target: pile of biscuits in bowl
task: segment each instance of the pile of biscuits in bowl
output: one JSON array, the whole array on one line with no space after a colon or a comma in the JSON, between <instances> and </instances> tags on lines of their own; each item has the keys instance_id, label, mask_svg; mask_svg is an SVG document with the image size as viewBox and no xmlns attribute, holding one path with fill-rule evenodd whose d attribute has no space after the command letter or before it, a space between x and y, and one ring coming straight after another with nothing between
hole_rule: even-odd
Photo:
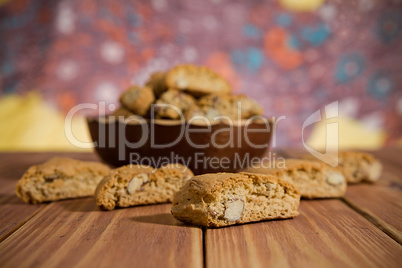
<instances>
[{"instance_id":1,"label":"pile of biscuits in bowl","mask_svg":"<svg viewBox=\"0 0 402 268\"><path fill-rule=\"evenodd\" d=\"M257 102L243 94L234 94L228 81L220 75L207 67L188 64L182 64L162 72L153 73L143 86L133 85L123 92L120 97L120 107L110 115L91 118L87 120L89 131L94 144L103 146L95 146L95 150L102 160L114 166L143 163L143 159L148 159L153 162L168 158L170 162L179 162L194 170L195 175L220 171L231 172L236 172L246 167L248 162L263 157L268 150L274 131L274 120L263 116L263 109Z\"/></svg>"},{"instance_id":2,"label":"pile of biscuits in bowl","mask_svg":"<svg viewBox=\"0 0 402 268\"><path fill-rule=\"evenodd\" d=\"M188 64L178 65L165 72L154 72L144 86L133 85L121 94L120 99L121 107L115 110L113 115L126 117L134 115L149 118L175 120L183 120L190 122L204 120L213 121L248 119L254 116L261 116L263 112L262 107L255 101L243 94L237 95L232 94L232 90L230 84L221 76L207 67Z\"/></svg>"}]
</instances>

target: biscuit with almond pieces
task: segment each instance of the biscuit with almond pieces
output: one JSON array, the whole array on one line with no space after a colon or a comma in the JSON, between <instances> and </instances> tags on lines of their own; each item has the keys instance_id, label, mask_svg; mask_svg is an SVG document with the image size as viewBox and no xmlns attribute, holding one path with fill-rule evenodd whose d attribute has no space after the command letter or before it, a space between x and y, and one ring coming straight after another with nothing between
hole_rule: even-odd
<instances>
[{"instance_id":1,"label":"biscuit with almond pieces","mask_svg":"<svg viewBox=\"0 0 402 268\"><path fill-rule=\"evenodd\" d=\"M133 86L123 92L119 99L121 104L136 115L142 116L146 116L150 110L151 104L155 101L155 97L153 92L151 88L146 86L145 87Z\"/></svg>"},{"instance_id":2,"label":"biscuit with almond pieces","mask_svg":"<svg viewBox=\"0 0 402 268\"><path fill-rule=\"evenodd\" d=\"M166 83L169 88L180 90L184 90L195 96L201 96L213 93L218 94L231 94L231 88L228 82L221 76L215 72L208 68L203 66L198 66L190 64L184 64L182 65L178 65L169 70L166 75Z\"/></svg>"},{"instance_id":3,"label":"biscuit with almond pieces","mask_svg":"<svg viewBox=\"0 0 402 268\"><path fill-rule=\"evenodd\" d=\"M158 97L164 93L164 92L168 90L168 88L166 84L166 72L153 72L150 77L147 81L145 85L151 88L152 88L153 91L156 98L160 98Z\"/></svg>"},{"instance_id":4,"label":"biscuit with almond pieces","mask_svg":"<svg viewBox=\"0 0 402 268\"><path fill-rule=\"evenodd\" d=\"M343 172L348 183L373 182L377 181L381 176L383 167L380 161L371 154L369 153L353 151L342 151L337 154L330 154L323 157L328 158L335 161L338 156L338 166ZM303 157L309 159L313 159L321 161L310 154Z\"/></svg>"},{"instance_id":5,"label":"biscuit with almond pieces","mask_svg":"<svg viewBox=\"0 0 402 268\"><path fill-rule=\"evenodd\" d=\"M311 199L314 198L328 198L341 197L345 194L347 185L346 180L341 170L317 161L312 160L294 159L286 159L284 163L278 161L261 163L246 170L248 172L265 174L269 174L277 177L294 185L300 193L302 197Z\"/></svg>"},{"instance_id":6,"label":"biscuit with almond pieces","mask_svg":"<svg viewBox=\"0 0 402 268\"><path fill-rule=\"evenodd\" d=\"M173 205L171 211L172 215L177 219L185 223L194 225L210 227L220 227L251 222L255 222L264 220L292 218L299 214L297 210L300 202L300 195L294 186L275 177L268 175L245 173L217 173L215 174L207 174L196 176L187 182L173 197Z\"/></svg>"},{"instance_id":7,"label":"biscuit with almond pieces","mask_svg":"<svg viewBox=\"0 0 402 268\"><path fill-rule=\"evenodd\" d=\"M122 208L127 207L150 204L167 203L172 201L173 194L189 179L193 176L192 171L185 166L178 164L168 164L156 169L149 166L128 165L112 170L108 176L98 185L95 195L97 205L104 210L112 210L118 207Z\"/></svg>"},{"instance_id":8,"label":"biscuit with almond pieces","mask_svg":"<svg viewBox=\"0 0 402 268\"><path fill-rule=\"evenodd\" d=\"M239 94L241 95L237 95L231 96L231 103L233 107L236 111L236 114L240 114L240 116L237 116L243 119L247 119L254 116L261 116L263 113L263 109L261 105L260 105L254 100L243 94ZM240 113L237 111L240 110Z\"/></svg>"},{"instance_id":9,"label":"biscuit with almond pieces","mask_svg":"<svg viewBox=\"0 0 402 268\"><path fill-rule=\"evenodd\" d=\"M29 168L18 182L16 188L17 195L25 202L34 204L59 200L80 197L93 196L98 183L109 173L110 168L102 163L94 162L80 161L68 158L55 157L42 164L33 166Z\"/></svg>"},{"instance_id":10,"label":"biscuit with almond pieces","mask_svg":"<svg viewBox=\"0 0 402 268\"><path fill-rule=\"evenodd\" d=\"M191 106L195 105L195 100L192 96L181 91L173 90L168 90L160 96L160 98L156 101L155 108L155 114L156 118L179 119L183 118L184 114Z\"/></svg>"}]
</instances>

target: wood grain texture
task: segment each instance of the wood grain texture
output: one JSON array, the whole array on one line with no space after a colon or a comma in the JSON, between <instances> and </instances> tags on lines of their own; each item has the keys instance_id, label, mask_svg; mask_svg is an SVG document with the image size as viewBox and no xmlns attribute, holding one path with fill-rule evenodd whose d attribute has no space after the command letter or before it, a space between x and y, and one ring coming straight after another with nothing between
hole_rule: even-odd
<instances>
[{"instance_id":1,"label":"wood grain texture","mask_svg":"<svg viewBox=\"0 0 402 268\"><path fill-rule=\"evenodd\" d=\"M361 214L386 233L401 244L402 244L402 161L402 153L401 151L398 158L395 154L395 150L383 150L374 154L380 159L384 167L383 174L378 182L371 184L365 183L353 185L349 185L345 197L343 198L346 203Z\"/></svg>"},{"instance_id":2,"label":"wood grain texture","mask_svg":"<svg viewBox=\"0 0 402 268\"><path fill-rule=\"evenodd\" d=\"M396 242L342 202L338 200L313 200L311 201L302 201L300 208L301 215L293 219L267 222L217 229L208 229L205 234L206 252L206 267L213 267L340 267L400 267L402 260L402 247Z\"/></svg>"},{"instance_id":3,"label":"wood grain texture","mask_svg":"<svg viewBox=\"0 0 402 268\"><path fill-rule=\"evenodd\" d=\"M314 267L399 267L402 262L402 246L395 241L400 242L402 218L401 190L402 166L401 149L385 149L374 153L384 163L384 175L376 184L361 184L350 186L344 200L324 200L302 201L300 209L301 215L293 219L249 224L224 228L206 230L204 245L201 228L183 225L170 216L170 204L137 207L106 212L98 210L92 198L69 200L34 206L24 203L15 196L15 184L29 166L43 162L56 155L70 157L82 160L97 160L95 154L79 153L0 153L0 267L118 267L123 266L146 267L202 267L204 257L206 267ZM284 150L279 152L289 157L295 157L305 153L300 150ZM203 245L206 253L203 257Z\"/></svg>"},{"instance_id":4,"label":"wood grain texture","mask_svg":"<svg viewBox=\"0 0 402 268\"><path fill-rule=\"evenodd\" d=\"M202 246L202 232L201 228L184 226L170 215L170 204L137 207L106 212L98 210L92 198L55 202L47 206L32 219L0 244L0 262L3 267L140 267L203 267Z\"/></svg>"},{"instance_id":5,"label":"wood grain texture","mask_svg":"<svg viewBox=\"0 0 402 268\"><path fill-rule=\"evenodd\" d=\"M401 168L402 160L402 147L386 147L379 150L369 152L371 153L386 163L389 163L391 166L398 167L399 172L402 172Z\"/></svg>"},{"instance_id":6,"label":"wood grain texture","mask_svg":"<svg viewBox=\"0 0 402 268\"><path fill-rule=\"evenodd\" d=\"M17 229L27 221L39 211L44 205L30 205L25 203L18 198L15 194L15 186L16 182L12 180L7 180L1 179L0 182L0 242L6 238L10 234Z\"/></svg>"},{"instance_id":7,"label":"wood grain texture","mask_svg":"<svg viewBox=\"0 0 402 268\"><path fill-rule=\"evenodd\" d=\"M18 180L31 165L41 163L56 155L63 156L73 157L77 159L88 160L92 160L96 159L95 154L65 153L1 153L0 156L0 242L6 238L10 234L21 226L38 212L44 205L34 205L26 204L15 195L15 187Z\"/></svg>"}]
</instances>

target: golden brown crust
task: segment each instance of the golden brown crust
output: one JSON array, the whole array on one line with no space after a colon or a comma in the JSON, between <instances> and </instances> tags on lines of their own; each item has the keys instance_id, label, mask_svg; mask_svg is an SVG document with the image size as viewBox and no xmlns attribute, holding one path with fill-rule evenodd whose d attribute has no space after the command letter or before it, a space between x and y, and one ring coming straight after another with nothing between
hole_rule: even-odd
<instances>
[{"instance_id":1,"label":"golden brown crust","mask_svg":"<svg viewBox=\"0 0 402 268\"><path fill-rule=\"evenodd\" d=\"M327 198L340 197L344 195L346 191L346 181L342 172L340 169L329 166L324 163L318 161L302 159L286 159L286 162L266 162L248 169L246 170L249 172L268 174L276 176L283 180L293 184L301 193L302 197L309 198Z\"/></svg>"},{"instance_id":2,"label":"golden brown crust","mask_svg":"<svg viewBox=\"0 0 402 268\"><path fill-rule=\"evenodd\" d=\"M267 167L266 170L269 174L273 173L282 174L286 172L291 169L294 170L302 169L307 171L309 172L314 170L331 169L335 169L337 168L332 168L325 164L325 163L318 161L303 159L299 159L287 158L284 163L276 162L273 164L268 162L263 164ZM259 169L264 168L263 166L258 166L254 169Z\"/></svg>"},{"instance_id":3,"label":"golden brown crust","mask_svg":"<svg viewBox=\"0 0 402 268\"><path fill-rule=\"evenodd\" d=\"M172 197L182 184L193 176L192 171L186 167L180 164L168 164L157 169L147 166L127 165L111 171L109 175L101 182L97 188L95 197L98 206L104 210L112 210L116 207L127 207L139 205L162 203L171 202Z\"/></svg>"},{"instance_id":4,"label":"golden brown crust","mask_svg":"<svg viewBox=\"0 0 402 268\"><path fill-rule=\"evenodd\" d=\"M144 173L148 174L155 170L152 167L144 165L127 165L111 170L109 175L104 178L98 185L95 192L95 196L96 202L99 207L104 210L113 210L116 206L117 201L118 203L118 198L117 194L109 190L116 187L116 191L121 188L124 192L122 185L127 185L135 175Z\"/></svg>"},{"instance_id":5,"label":"golden brown crust","mask_svg":"<svg viewBox=\"0 0 402 268\"><path fill-rule=\"evenodd\" d=\"M191 120L194 116L202 116L209 121L216 121L214 120L222 121L247 119L253 116L260 116L262 113L262 109L260 105L253 100L249 98L244 95L235 95L235 96L223 94L210 94L200 98L197 103L197 106L190 107L186 112L185 117L187 121Z\"/></svg>"},{"instance_id":6,"label":"golden brown crust","mask_svg":"<svg viewBox=\"0 0 402 268\"><path fill-rule=\"evenodd\" d=\"M239 94L241 95L236 95L231 97L231 104L236 111L236 114L238 109L240 110L240 116L242 119L246 119L251 117L254 116L260 116L263 114L263 110L261 106L255 101L247 96L243 94Z\"/></svg>"},{"instance_id":7,"label":"golden brown crust","mask_svg":"<svg viewBox=\"0 0 402 268\"><path fill-rule=\"evenodd\" d=\"M17 195L23 200L28 203L39 203L86 196L92 196L99 181L110 172L109 166L96 162L88 162L80 161L68 158L55 157L42 164L30 167L18 182L16 188Z\"/></svg>"},{"instance_id":8,"label":"golden brown crust","mask_svg":"<svg viewBox=\"0 0 402 268\"><path fill-rule=\"evenodd\" d=\"M174 217L183 222L190 224L211 227L218 227L263 220L294 217L298 215L297 209L299 204L300 195L293 185L282 181L274 176L248 173L218 173L214 174L206 174L194 177L190 180L174 195L172 208L171 212Z\"/></svg>"},{"instance_id":9,"label":"golden brown crust","mask_svg":"<svg viewBox=\"0 0 402 268\"><path fill-rule=\"evenodd\" d=\"M125 107L135 114L141 116L147 115L150 109L151 105L155 100L154 94L151 88L146 86L142 87L136 86L132 86L124 92L120 97L120 103Z\"/></svg>"},{"instance_id":10,"label":"golden brown crust","mask_svg":"<svg viewBox=\"0 0 402 268\"><path fill-rule=\"evenodd\" d=\"M255 180L257 182L262 182L279 183L290 190L298 194L299 194L296 188L292 184L282 180L272 175L254 173L250 172L243 172L239 173L215 173L199 175L192 178L193 185L197 185L196 188L201 188L204 194L211 194L214 192L226 189L234 184L248 183L252 180Z\"/></svg>"},{"instance_id":11,"label":"golden brown crust","mask_svg":"<svg viewBox=\"0 0 402 268\"><path fill-rule=\"evenodd\" d=\"M187 121L191 120L194 116L200 116L204 117L207 121L220 121L231 120L236 119L236 110L232 106L230 100L230 96L226 95L213 94L209 94L199 99L196 106L191 107L186 111L185 117Z\"/></svg>"},{"instance_id":12,"label":"golden brown crust","mask_svg":"<svg viewBox=\"0 0 402 268\"><path fill-rule=\"evenodd\" d=\"M349 183L368 182L373 182L377 181L380 177L382 172L382 165L379 160L369 153L348 151L349 152L343 151L345 152L339 152L339 166L343 170L347 180Z\"/></svg>"},{"instance_id":13,"label":"golden brown crust","mask_svg":"<svg viewBox=\"0 0 402 268\"><path fill-rule=\"evenodd\" d=\"M340 151L338 153L338 166L343 172L348 183L370 182L374 182L378 180L381 176L382 170L382 166L381 162L372 155L368 153L363 152L351 151ZM304 156L305 159L312 159L322 162L309 154ZM336 158L337 155L333 154L326 157L332 158Z\"/></svg>"},{"instance_id":14,"label":"golden brown crust","mask_svg":"<svg viewBox=\"0 0 402 268\"><path fill-rule=\"evenodd\" d=\"M228 82L221 76L210 69L206 67L202 66L197 66L190 64L184 64L182 65L178 65L173 68L167 72L166 77L166 83L168 87L180 90L186 90L191 94L195 96L202 96L208 94L214 93L223 94L228 94L231 92L231 88Z\"/></svg>"},{"instance_id":15,"label":"golden brown crust","mask_svg":"<svg viewBox=\"0 0 402 268\"><path fill-rule=\"evenodd\" d=\"M192 96L185 93L181 91L175 90L168 90L160 96L160 98L156 102L155 108L156 118L181 119L186 111L192 106L195 105L195 100Z\"/></svg>"},{"instance_id":16,"label":"golden brown crust","mask_svg":"<svg viewBox=\"0 0 402 268\"><path fill-rule=\"evenodd\" d=\"M146 86L151 87L153 91L156 98L157 96L157 98L166 91L168 90L168 88L166 84L166 72L159 72L161 71L152 73L150 77L146 83Z\"/></svg>"}]
</instances>

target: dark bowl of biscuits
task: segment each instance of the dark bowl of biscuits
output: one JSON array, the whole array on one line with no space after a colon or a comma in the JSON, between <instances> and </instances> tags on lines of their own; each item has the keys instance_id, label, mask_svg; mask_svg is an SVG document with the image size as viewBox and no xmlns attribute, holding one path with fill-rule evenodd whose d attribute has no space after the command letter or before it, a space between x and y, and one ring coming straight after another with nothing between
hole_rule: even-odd
<instances>
[{"instance_id":1,"label":"dark bowl of biscuits","mask_svg":"<svg viewBox=\"0 0 402 268\"><path fill-rule=\"evenodd\" d=\"M246 168L252 164L257 162L267 153L273 132L273 122L262 115L263 111L259 104L245 95L233 95L229 83L217 73L205 67L185 64L176 66L165 72L157 72L152 75L144 86L132 86L122 93L120 100L121 106L115 110L112 114L99 117L88 117L87 122L96 151L103 161L115 166L121 166L127 164L140 164L158 167L168 163L181 163L191 168L197 174L212 172L234 172Z\"/></svg>"}]
</instances>

